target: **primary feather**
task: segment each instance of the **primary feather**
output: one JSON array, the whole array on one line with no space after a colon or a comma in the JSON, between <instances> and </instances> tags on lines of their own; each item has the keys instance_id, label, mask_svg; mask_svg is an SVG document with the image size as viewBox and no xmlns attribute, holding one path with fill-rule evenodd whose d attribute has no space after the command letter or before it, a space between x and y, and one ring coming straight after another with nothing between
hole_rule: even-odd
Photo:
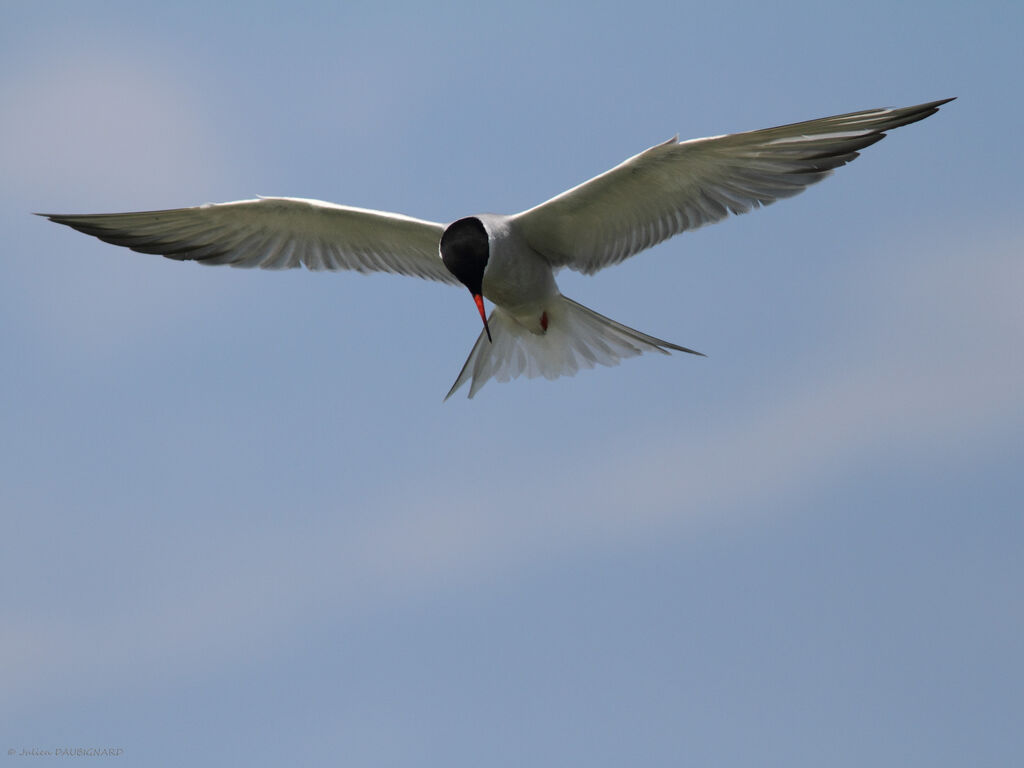
<instances>
[{"instance_id":1,"label":"primary feather","mask_svg":"<svg viewBox=\"0 0 1024 768\"><path fill-rule=\"evenodd\" d=\"M439 256L438 244L444 225L397 214L338 205L316 200L268 197L250 200L158 211L84 215L42 214L52 221L66 225L110 243L125 246L136 251L207 264L282 269L304 266L312 270L384 271L457 284L455 277L445 268Z\"/></svg>"},{"instance_id":2,"label":"primary feather","mask_svg":"<svg viewBox=\"0 0 1024 768\"><path fill-rule=\"evenodd\" d=\"M528 241L556 267L565 267L589 274L619 262L674 235L794 195L828 176L832 170L853 160L862 149L884 138L885 131L924 119L950 98L906 108L868 110L760 130L680 142L676 138L651 148L596 177L514 217Z\"/></svg>"}]
</instances>

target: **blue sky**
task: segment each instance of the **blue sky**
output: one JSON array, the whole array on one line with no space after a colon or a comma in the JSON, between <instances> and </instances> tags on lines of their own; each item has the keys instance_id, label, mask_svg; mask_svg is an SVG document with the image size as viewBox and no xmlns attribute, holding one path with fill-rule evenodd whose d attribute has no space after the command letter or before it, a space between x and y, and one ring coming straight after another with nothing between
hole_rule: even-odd
<instances>
[{"instance_id":1,"label":"blue sky","mask_svg":"<svg viewBox=\"0 0 1024 768\"><path fill-rule=\"evenodd\" d=\"M1024 10L1012 3L720 3L320 4L109 3L101 5L6 3L0 13L0 219L9 242L0 261L0 399L0 749L122 747L118 765L331 763L349 765L1007 765L1023 751L1021 460L1024 455L1024 234L1020 222L1019 81ZM268 195L306 196L444 221L481 211L518 212L678 133L685 138L752 129L876 106L901 106L957 95L937 116L897 131L803 196L674 239L598 276L559 275L563 293L626 324L709 355L648 356L567 379L488 384L475 399L442 401L480 329L467 292L396 276L210 269L117 249L28 214L153 209Z\"/></svg>"}]
</instances>

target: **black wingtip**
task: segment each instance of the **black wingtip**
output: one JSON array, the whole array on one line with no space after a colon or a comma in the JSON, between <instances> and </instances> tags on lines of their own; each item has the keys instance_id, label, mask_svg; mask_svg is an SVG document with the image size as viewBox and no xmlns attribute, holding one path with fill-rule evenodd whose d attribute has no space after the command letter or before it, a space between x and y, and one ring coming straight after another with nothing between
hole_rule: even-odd
<instances>
[{"instance_id":1,"label":"black wingtip","mask_svg":"<svg viewBox=\"0 0 1024 768\"><path fill-rule=\"evenodd\" d=\"M671 350L690 354L703 357L707 357L704 353L669 342L659 340L657 347Z\"/></svg>"},{"instance_id":2,"label":"black wingtip","mask_svg":"<svg viewBox=\"0 0 1024 768\"><path fill-rule=\"evenodd\" d=\"M72 214L56 214L50 213L34 212L33 215L40 216L52 222L72 227L73 228L78 228L75 221L79 217Z\"/></svg>"},{"instance_id":3,"label":"black wingtip","mask_svg":"<svg viewBox=\"0 0 1024 768\"><path fill-rule=\"evenodd\" d=\"M921 105L917 108L922 112L927 113L923 116L929 116L936 113L940 107L951 102L958 97L949 97L947 98L927 103Z\"/></svg>"}]
</instances>

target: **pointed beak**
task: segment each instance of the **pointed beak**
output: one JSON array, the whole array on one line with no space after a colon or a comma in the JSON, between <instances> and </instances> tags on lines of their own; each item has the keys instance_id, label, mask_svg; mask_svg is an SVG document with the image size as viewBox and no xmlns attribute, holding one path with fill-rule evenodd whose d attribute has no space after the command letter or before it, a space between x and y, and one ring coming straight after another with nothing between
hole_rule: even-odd
<instances>
[{"instance_id":1,"label":"pointed beak","mask_svg":"<svg viewBox=\"0 0 1024 768\"><path fill-rule=\"evenodd\" d=\"M474 292L473 296L474 300L480 314L489 342L493 342L490 332L482 296Z\"/></svg>"}]
</instances>

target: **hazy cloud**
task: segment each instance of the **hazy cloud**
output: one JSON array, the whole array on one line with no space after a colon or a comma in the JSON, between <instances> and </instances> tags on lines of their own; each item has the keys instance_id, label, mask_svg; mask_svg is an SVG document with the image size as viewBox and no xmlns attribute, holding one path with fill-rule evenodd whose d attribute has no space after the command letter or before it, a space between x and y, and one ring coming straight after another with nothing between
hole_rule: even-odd
<instances>
[{"instance_id":1,"label":"hazy cloud","mask_svg":"<svg viewBox=\"0 0 1024 768\"><path fill-rule=\"evenodd\" d=\"M963 270L965 239L941 244L895 282L887 270L862 276L855 305L874 307L875 315L850 328L856 335L833 343L856 357L856 363L842 370L792 370L792 385L772 403L743 412L721 413L702 431L670 423L619 455L599 446L567 467L553 466L526 485L508 487L500 498L489 497L485 478L453 489L441 478L414 491L387 489L356 517L338 516L333 529L283 530L276 524L252 527L242 538L227 525L191 555L216 566L192 573L184 569L174 584L160 584L142 611L62 618L14 617L0 635L4 679L45 695L47 680L66 687L78 684L142 685L200 664L223 665L246 655L259 656L321 612L354 616L366 607L496 578L544 558L586 555L631 540L651 540L664 535L699 535L701 528L755 523L758 514L815 493L865 458L898 463L913 455L926 460L1019 431L1023 425L1024 361L1007 351L1019 341L1024 319L1016 288L1021 284L1020 239L1011 234L974 249L969 270ZM529 471L511 462L508 473Z\"/></svg>"}]
</instances>

